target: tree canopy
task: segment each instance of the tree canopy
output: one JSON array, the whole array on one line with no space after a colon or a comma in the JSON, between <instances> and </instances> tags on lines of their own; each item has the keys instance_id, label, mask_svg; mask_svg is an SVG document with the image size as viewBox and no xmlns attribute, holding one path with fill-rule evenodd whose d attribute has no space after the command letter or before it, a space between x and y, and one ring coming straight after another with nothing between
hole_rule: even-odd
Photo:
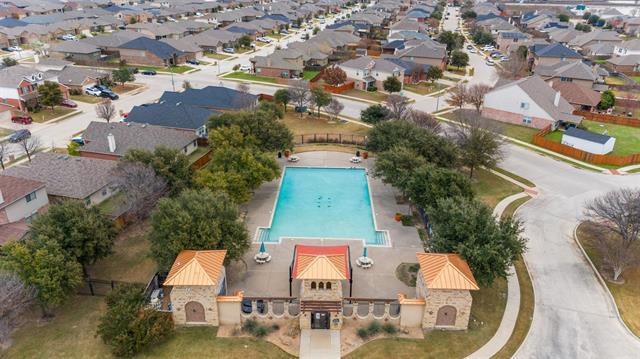
<instances>
[{"instance_id":1,"label":"tree canopy","mask_svg":"<svg viewBox=\"0 0 640 359\"><path fill-rule=\"evenodd\" d=\"M469 58L468 54L462 51L458 50L454 51L453 51L451 56L450 63L453 66L459 67L458 68L467 66L469 62Z\"/></svg>"},{"instance_id":2,"label":"tree canopy","mask_svg":"<svg viewBox=\"0 0 640 359\"><path fill-rule=\"evenodd\" d=\"M58 83L46 81L38 87L39 98L38 99L41 104L45 106L49 107L53 110L55 106L62 104L63 98L62 91L60 90L60 86Z\"/></svg>"},{"instance_id":3,"label":"tree canopy","mask_svg":"<svg viewBox=\"0 0 640 359\"><path fill-rule=\"evenodd\" d=\"M464 41L464 37L460 34L454 32L448 31L443 31L438 38L438 42L446 45L447 52L450 52L454 50L462 48Z\"/></svg>"},{"instance_id":4,"label":"tree canopy","mask_svg":"<svg viewBox=\"0 0 640 359\"><path fill-rule=\"evenodd\" d=\"M228 195L223 192L213 192L207 189L199 190L187 189L174 198L163 198L151 215L151 232L149 236L153 256L161 270L168 270L171 266L179 252L184 249L201 250L227 249L227 260L240 260L249 247L249 240L247 231L243 223L239 219L239 212L237 207Z\"/></svg>"},{"instance_id":5,"label":"tree canopy","mask_svg":"<svg viewBox=\"0 0 640 359\"><path fill-rule=\"evenodd\" d=\"M614 106L615 104L615 97L614 93L610 90L605 90L607 91L602 92L600 101L597 105L598 109L605 110L610 108Z\"/></svg>"},{"instance_id":6,"label":"tree canopy","mask_svg":"<svg viewBox=\"0 0 640 359\"><path fill-rule=\"evenodd\" d=\"M180 150L161 146L156 148L153 152L141 149L132 149L128 151L123 158L124 161L137 162L150 166L155 170L156 174L165 179L169 188L171 194L174 195L185 189L190 187L193 173L188 159Z\"/></svg>"},{"instance_id":7,"label":"tree canopy","mask_svg":"<svg viewBox=\"0 0 640 359\"><path fill-rule=\"evenodd\" d=\"M127 82L130 82L135 81L135 77L133 73L127 68L125 67L121 67L121 68L114 70L111 75L113 80L114 81L123 85Z\"/></svg>"},{"instance_id":8,"label":"tree canopy","mask_svg":"<svg viewBox=\"0 0 640 359\"><path fill-rule=\"evenodd\" d=\"M493 35L491 33L479 30L474 33L472 38L475 43L479 45L485 45L492 44L494 41Z\"/></svg>"},{"instance_id":9,"label":"tree canopy","mask_svg":"<svg viewBox=\"0 0 640 359\"><path fill-rule=\"evenodd\" d=\"M383 82L383 86L384 90L390 93L400 92L402 89L402 84L398 78L394 76L388 76Z\"/></svg>"},{"instance_id":10,"label":"tree canopy","mask_svg":"<svg viewBox=\"0 0 640 359\"><path fill-rule=\"evenodd\" d=\"M274 94L274 99L276 103L282 104L284 110L286 113L286 108L288 104L291 100L289 92L287 89L278 89Z\"/></svg>"},{"instance_id":11,"label":"tree canopy","mask_svg":"<svg viewBox=\"0 0 640 359\"><path fill-rule=\"evenodd\" d=\"M390 149L380 153L376 157L375 166L373 172L374 176L381 177L384 183L390 184L404 192L407 188L407 184L411 181L412 173L416 168L426 165L426 160L420 156L416 156L415 151L407 147L395 146Z\"/></svg>"},{"instance_id":12,"label":"tree canopy","mask_svg":"<svg viewBox=\"0 0 640 359\"><path fill-rule=\"evenodd\" d=\"M366 123L375 124L387 120L392 116L388 108L379 104L375 104L377 105L372 105L365 109L361 111L361 120Z\"/></svg>"},{"instance_id":13,"label":"tree canopy","mask_svg":"<svg viewBox=\"0 0 640 359\"><path fill-rule=\"evenodd\" d=\"M432 211L438 211L438 201L442 199L460 197L468 199L472 199L474 195L470 180L457 170L436 167L432 165L423 165L413 168L412 173L407 182L406 187L406 193L417 206L426 210L430 213Z\"/></svg>"}]
</instances>

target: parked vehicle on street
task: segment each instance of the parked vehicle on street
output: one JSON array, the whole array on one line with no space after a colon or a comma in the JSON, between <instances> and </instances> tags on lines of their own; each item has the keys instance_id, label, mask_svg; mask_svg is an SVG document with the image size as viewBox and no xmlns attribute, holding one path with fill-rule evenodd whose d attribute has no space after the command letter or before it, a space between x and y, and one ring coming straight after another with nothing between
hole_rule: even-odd
<instances>
[{"instance_id":1,"label":"parked vehicle on street","mask_svg":"<svg viewBox=\"0 0 640 359\"><path fill-rule=\"evenodd\" d=\"M88 95L95 96L97 97L101 95L102 91L99 89L95 87L89 87L85 89L85 93Z\"/></svg>"},{"instance_id":2,"label":"parked vehicle on street","mask_svg":"<svg viewBox=\"0 0 640 359\"><path fill-rule=\"evenodd\" d=\"M61 103L60 105L64 107L75 108L78 106L76 102L73 101L68 99L64 99Z\"/></svg>"},{"instance_id":3,"label":"parked vehicle on street","mask_svg":"<svg viewBox=\"0 0 640 359\"><path fill-rule=\"evenodd\" d=\"M76 136L71 139L71 142L74 142L80 145L81 146L83 146L85 143L84 139L80 136Z\"/></svg>"},{"instance_id":4,"label":"parked vehicle on street","mask_svg":"<svg viewBox=\"0 0 640 359\"><path fill-rule=\"evenodd\" d=\"M240 71L249 71L251 70L251 66L246 64L244 64L240 66Z\"/></svg>"},{"instance_id":5,"label":"parked vehicle on street","mask_svg":"<svg viewBox=\"0 0 640 359\"><path fill-rule=\"evenodd\" d=\"M17 116L12 116L11 119L12 122L15 123L26 125L31 124L33 121L32 117L27 115L15 115Z\"/></svg>"},{"instance_id":6,"label":"parked vehicle on street","mask_svg":"<svg viewBox=\"0 0 640 359\"><path fill-rule=\"evenodd\" d=\"M75 36L71 34L65 34L60 37L61 40L66 41L75 41L77 40L76 36Z\"/></svg>"},{"instance_id":7,"label":"parked vehicle on street","mask_svg":"<svg viewBox=\"0 0 640 359\"><path fill-rule=\"evenodd\" d=\"M9 142L14 143L16 143L24 140L31 137L31 133L29 130L25 129L21 129L19 130L14 132L9 138Z\"/></svg>"},{"instance_id":8,"label":"parked vehicle on street","mask_svg":"<svg viewBox=\"0 0 640 359\"><path fill-rule=\"evenodd\" d=\"M225 48L224 47L223 52L233 54L235 53L235 49L233 48Z\"/></svg>"},{"instance_id":9,"label":"parked vehicle on street","mask_svg":"<svg viewBox=\"0 0 640 359\"><path fill-rule=\"evenodd\" d=\"M23 49L21 47L17 46L12 46L5 49L10 52L16 52L23 51Z\"/></svg>"},{"instance_id":10,"label":"parked vehicle on street","mask_svg":"<svg viewBox=\"0 0 640 359\"><path fill-rule=\"evenodd\" d=\"M472 48L468 50L470 54L471 53L477 53L477 50L474 48Z\"/></svg>"},{"instance_id":11,"label":"parked vehicle on street","mask_svg":"<svg viewBox=\"0 0 640 359\"><path fill-rule=\"evenodd\" d=\"M143 75L150 75L152 76L157 74L158 73L154 70L144 70L140 72Z\"/></svg>"},{"instance_id":12,"label":"parked vehicle on street","mask_svg":"<svg viewBox=\"0 0 640 359\"><path fill-rule=\"evenodd\" d=\"M186 63L193 65L198 65L201 63L196 59L189 59L191 60L187 60Z\"/></svg>"},{"instance_id":13,"label":"parked vehicle on street","mask_svg":"<svg viewBox=\"0 0 640 359\"><path fill-rule=\"evenodd\" d=\"M284 30L280 30L280 34L288 35L289 33L287 30L283 29Z\"/></svg>"},{"instance_id":14,"label":"parked vehicle on street","mask_svg":"<svg viewBox=\"0 0 640 359\"><path fill-rule=\"evenodd\" d=\"M486 65L491 66L495 66L495 62L491 60L487 60L486 63Z\"/></svg>"},{"instance_id":15,"label":"parked vehicle on street","mask_svg":"<svg viewBox=\"0 0 640 359\"><path fill-rule=\"evenodd\" d=\"M114 92L108 91L102 91L100 95L99 96L101 97L108 98L112 100L116 100L119 99L119 95L115 94Z\"/></svg>"}]
</instances>

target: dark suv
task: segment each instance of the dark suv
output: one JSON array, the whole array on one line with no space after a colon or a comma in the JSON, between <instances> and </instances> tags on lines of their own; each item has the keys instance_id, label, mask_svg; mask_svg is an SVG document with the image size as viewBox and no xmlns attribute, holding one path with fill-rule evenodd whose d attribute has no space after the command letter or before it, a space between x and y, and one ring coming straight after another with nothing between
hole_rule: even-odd
<instances>
[{"instance_id":1,"label":"dark suv","mask_svg":"<svg viewBox=\"0 0 640 359\"><path fill-rule=\"evenodd\" d=\"M9 142L14 143L16 143L28 138L31 137L31 133L29 130L25 129L21 129L13 133L9 138Z\"/></svg>"}]
</instances>

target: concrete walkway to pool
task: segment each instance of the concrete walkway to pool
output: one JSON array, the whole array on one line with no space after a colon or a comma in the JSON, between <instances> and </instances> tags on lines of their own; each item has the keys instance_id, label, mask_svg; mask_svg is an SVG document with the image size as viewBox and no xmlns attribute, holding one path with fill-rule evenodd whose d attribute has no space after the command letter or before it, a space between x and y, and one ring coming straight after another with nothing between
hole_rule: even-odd
<instances>
[{"instance_id":1,"label":"concrete walkway to pool","mask_svg":"<svg viewBox=\"0 0 640 359\"><path fill-rule=\"evenodd\" d=\"M404 293L411 297L415 296L415 288L407 286L396 278L395 271L398 265L404 262L416 263L416 252L424 251L415 226L405 227L394 219L396 213L410 214L408 205L400 205L396 203L397 190L370 176L370 186L375 219L379 230L388 230L392 247L368 247L366 254L376 262L371 269L364 270L356 266L355 260L363 254L363 242L356 240L310 239L285 239L281 243L265 244L266 250L272 257L271 263L258 265L252 258L259 250L259 244L254 242L244 259L247 265L246 271L243 264L235 264L227 268L228 292L243 290L246 296L274 297L289 297L289 267L292 261L293 249L296 243L320 245L349 244L351 253L351 261L353 268L353 297L395 299L399 293ZM268 227L274 208L280 181L279 179L263 185L257 190L252 201L246 206L247 214L246 223L252 242L258 227ZM334 152L306 152L299 155L300 161L295 164L280 162L284 166L339 167L362 167L369 168L373 166L373 159L363 160L362 164L355 165L350 162L351 154ZM343 296L349 296L349 283L343 282ZM294 281L292 295L298 296L299 284Z\"/></svg>"},{"instance_id":2,"label":"concrete walkway to pool","mask_svg":"<svg viewBox=\"0 0 640 359\"><path fill-rule=\"evenodd\" d=\"M335 330L302 329L300 337L300 359L340 359L340 330Z\"/></svg>"}]
</instances>

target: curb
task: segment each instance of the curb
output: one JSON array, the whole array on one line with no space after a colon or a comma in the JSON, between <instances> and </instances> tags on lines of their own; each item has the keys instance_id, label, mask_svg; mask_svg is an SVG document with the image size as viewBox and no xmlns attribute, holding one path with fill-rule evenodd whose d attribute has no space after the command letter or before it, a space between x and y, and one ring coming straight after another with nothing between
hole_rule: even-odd
<instances>
[{"instance_id":1,"label":"curb","mask_svg":"<svg viewBox=\"0 0 640 359\"><path fill-rule=\"evenodd\" d=\"M603 288L607 294L609 298L614 309L616 318L626 331L634 338L640 342L640 337L633 333L630 329L622 319L616 302L607 285L604 279L599 272L589 256L587 254L582 245L578 239L577 232L578 227L583 221L574 226L573 235L573 239L580 249L581 252L591 267L593 271L598 279L598 281Z\"/></svg>"}]
</instances>

